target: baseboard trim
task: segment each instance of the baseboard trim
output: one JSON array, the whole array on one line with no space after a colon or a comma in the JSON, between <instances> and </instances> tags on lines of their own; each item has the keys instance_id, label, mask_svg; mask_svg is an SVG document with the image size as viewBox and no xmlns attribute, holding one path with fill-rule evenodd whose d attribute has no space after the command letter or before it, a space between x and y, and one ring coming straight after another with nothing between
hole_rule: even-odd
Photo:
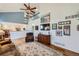
<instances>
[{"instance_id":1,"label":"baseboard trim","mask_svg":"<svg viewBox=\"0 0 79 59\"><path fill-rule=\"evenodd\" d=\"M63 53L64 56L79 56L79 53L77 53L73 51L60 47L55 45L51 45L50 47L58 51Z\"/></svg>"}]
</instances>

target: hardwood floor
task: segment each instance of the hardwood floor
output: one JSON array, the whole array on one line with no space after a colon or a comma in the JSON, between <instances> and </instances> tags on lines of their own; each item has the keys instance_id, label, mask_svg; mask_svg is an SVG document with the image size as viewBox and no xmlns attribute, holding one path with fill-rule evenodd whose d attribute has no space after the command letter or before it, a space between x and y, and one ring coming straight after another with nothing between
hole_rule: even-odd
<instances>
[{"instance_id":1,"label":"hardwood floor","mask_svg":"<svg viewBox=\"0 0 79 59\"><path fill-rule=\"evenodd\" d=\"M66 49L64 48L59 47L54 45L47 45L47 46L60 52L63 53L64 56L79 56L79 53L74 52Z\"/></svg>"}]
</instances>

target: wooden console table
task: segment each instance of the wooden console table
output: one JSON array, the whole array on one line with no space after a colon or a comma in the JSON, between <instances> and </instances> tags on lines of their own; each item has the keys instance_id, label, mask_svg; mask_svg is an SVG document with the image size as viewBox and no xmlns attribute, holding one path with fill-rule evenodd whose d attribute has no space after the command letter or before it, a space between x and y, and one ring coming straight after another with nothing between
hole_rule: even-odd
<instances>
[{"instance_id":1,"label":"wooden console table","mask_svg":"<svg viewBox=\"0 0 79 59\"><path fill-rule=\"evenodd\" d=\"M50 35L38 34L38 42L40 42L44 44L49 45L50 43Z\"/></svg>"}]
</instances>

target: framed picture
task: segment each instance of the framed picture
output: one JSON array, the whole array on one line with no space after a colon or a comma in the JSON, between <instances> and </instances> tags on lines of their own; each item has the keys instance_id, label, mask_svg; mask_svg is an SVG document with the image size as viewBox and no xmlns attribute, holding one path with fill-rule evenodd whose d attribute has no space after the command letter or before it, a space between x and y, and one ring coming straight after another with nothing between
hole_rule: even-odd
<instances>
[{"instance_id":1,"label":"framed picture","mask_svg":"<svg viewBox=\"0 0 79 59\"><path fill-rule=\"evenodd\" d=\"M55 24L52 24L52 28L53 30L57 29L57 23L53 23Z\"/></svg>"},{"instance_id":2,"label":"framed picture","mask_svg":"<svg viewBox=\"0 0 79 59\"><path fill-rule=\"evenodd\" d=\"M58 30L56 32L56 36L62 36L62 31Z\"/></svg>"},{"instance_id":3,"label":"framed picture","mask_svg":"<svg viewBox=\"0 0 79 59\"><path fill-rule=\"evenodd\" d=\"M58 22L58 25L63 25L64 24L63 21L62 22Z\"/></svg>"},{"instance_id":4,"label":"framed picture","mask_svg":"<svg viewBox=\"0 0 79 59\"><path fill-rule=\"evenodd\" d=\"M63 21L64 25L65 25L68 24L66 25L71 24L71 21L70 20L68 21Z\"/></svg>"},{"instance_id":5,"label":"framed picture","mask_svg":"<svg viewBox=\"0 0 79 59\"><path fill-rule=\"evenodd\" d=\"M38 30L38 26L35 26L35 30Z\"/></svg>"},{"instance_id":6,"label":"framed picture","mask_svg":"<svg viewBox=\"0 0 79 59\"><path fill-rule=\"evenodd\" d=\"M66 24L71 24L71 23L70 19L69 21L66 21Z\"/></svg>"},{"instance_id":7,"label":"framed picture","mask_svg":"<svg viewBox=\"0 0 79 59\"><path fill-rule=\"evenodd\" d=\"M77 31L79 31L79 25L77 25Z\"/></svg>"},{"instance_id":8,"label":"framed picture","mask_svg":"<svg viewBox=\"0 0 79 59\"><path fill-rule=\"evenodd\" d=\"M70 36L70 25L65 25L63 30L63 34L69 36Z\"/></svg>"},{"instance_id":9,"label":"framed picture","mask_svg":"<svg viewBox=\"0 0 79 59\"><path fill-rule=\"evenodd\" d=\"M62 30L62 25L57 27L59 28L58 29Z\"/></svg>"}]
</instances>

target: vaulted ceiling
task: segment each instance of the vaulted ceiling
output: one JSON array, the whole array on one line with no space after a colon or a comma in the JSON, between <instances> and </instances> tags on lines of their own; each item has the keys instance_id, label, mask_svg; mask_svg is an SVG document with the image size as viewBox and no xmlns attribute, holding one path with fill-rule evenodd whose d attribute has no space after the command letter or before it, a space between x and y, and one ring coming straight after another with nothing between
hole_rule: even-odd
<instances>
[{"instance_id":1,"label":"vaulted ceiling","mask_svg":"<svg viewBox=\"0 0 79 59\"><path fill-rule=\"evenodd\" d=\"M77 4L69 4L71 3L67 4L69 3L65 4L61 4L57 3L58 4L54 3L38 3L40 4L36 3L34 4L30 4L33 6L39 7L38 8L38 9L41 14L41 15L48 14L46 13L51 12L51 15L53 15L52 18L55 19L62 19L60 18L64 16L62 15L66 16L64 15L70 14L78 10L79 12L79 7L78 9L79 5L79 4L75 3ZM19 9L21 8L25 8L23 5L23 3L0 3L0 12L25 12L22 10ZM24 21L24 19L17 21L20 22L18 21L22 22ZM72 11L73 8L74 11ZM26 2L26 4L27 4L27 3ZM76 7L75 8L75 6L76 6ZM66 11L66 12L65 13L65 11ZM61 15L60 16L60 14L61 14Z\"/></svg>"}]
</instances>

